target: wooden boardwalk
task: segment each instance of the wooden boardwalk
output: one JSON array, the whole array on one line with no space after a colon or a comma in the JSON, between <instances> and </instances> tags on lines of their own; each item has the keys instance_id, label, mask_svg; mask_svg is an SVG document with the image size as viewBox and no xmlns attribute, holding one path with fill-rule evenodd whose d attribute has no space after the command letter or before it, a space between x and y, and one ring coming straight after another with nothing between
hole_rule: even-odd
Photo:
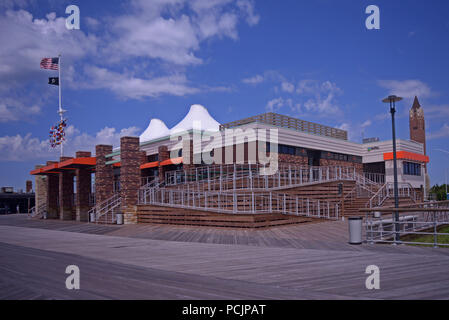
<instances>
[{"instance_id":1,"label":"wooden boardwalk","mask_svg":"<svg viewBox=\"0 0 449 320\"><path fill-rule=\"evenodd\" d=\"M126 298L145 299L424 299L449 299L449 250L403 246L373 245L352 246L347 244L346 222L327 222L278 228L267 230L234 230L211 228L156 226L98 226L71 222L51 221L33 221L11 216L0 218L0 299L19 298L95 299L102 298L122 299ZM78 264L81 270L82 288L79 292L69 292L64 288L65 268L67 264ZM369 290L365 288L366 266L376 264L380 269L381 290Z\"/></svg>"}]
</instances>

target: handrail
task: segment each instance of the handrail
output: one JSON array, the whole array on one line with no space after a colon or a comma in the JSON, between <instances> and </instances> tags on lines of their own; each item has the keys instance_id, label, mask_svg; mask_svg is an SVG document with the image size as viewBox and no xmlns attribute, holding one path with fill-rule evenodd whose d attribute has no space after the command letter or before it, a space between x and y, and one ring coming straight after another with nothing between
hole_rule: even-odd
<instances>
[{"instance_id":1,"label":"handrail","mask_svg":"<svg viewBox=\"0 0 449 320\"><path fill-rule=\"evenodd\" d=\"M293 215L338 220L340 213L340 206L338 202L327 201L316 199L304 198L294 195L269 192L262 193L248 192L238 192L235 190L231 193L212 192L204 191L204 192L168 189L151 189L151 195L140 204L151 204L179 208L221 213L242 214L250 214L279 213L287 215Z\"/></svg>"},{"instance_id":2,"label":"handrail","mask_svg":"<svg viewBox=\"0 0 449 320\"><path fill-rule=\"evenodd\" d=\"M46 202L41 202L36 206L32 207L29 211L30 216L31 218L42 217L44 212L46 211L47 207L47 206Z\"/></svg>"},{"instance_id":3,"label":"handrail","mask_svg":"<svg viewBox=\"0 0 449 320\"><path fill-rule=\"evenodd\" d=\"M394 195L394 183L391 182L387 182L373 195L365 205L366 208L370 208L377 207L381 206L386 200ZM414 202L416 202L417 198L416 192L411 184L407 182L398 183L398 197L406 197L410 198ZM393 188L393 192L389 191ZM377 203L376 201L377 198Z\"/></svg>"},{"instance_id":4,"label":"handrail","mask_svg":"<svg viewBox=\"0 0 449 320\"><path fill-rule=\"evenodd\" d=\"M281 165L275 174L271 175L264 175L259 171L262 166L249 164L241 165L234 164L229 165L205 167L201 167L190 170L181 170L171 171L166 173L166 185L172 187L179 187L192 189L198 191L231 191L236 189L245 190L272 190L340 180L360 181L360 175L356 173L355 168L342 166L327 166L323 167L288 165ZM367 180L362 182L368 184ZM372 192L368 187L368 191Z\"/></svg>"},{"instance_id":5,"label":"handrail","mask_svg":"<svg viewBox=\"0 0 449 320\"><path fill-rule=\"evenodd\" d=\"M101 217L106 216L105 221L106 223L110 221L108 221L108 216L111 215L111 218L110 222L112 223L116 222L115 209L121 206L121 198L120 193L115 193L114 195L91 208L88 212L89 218L92 217L92 213L94 215L95 219L95 220L90 222L96 222L97 224Z\"/></svg>"}]
</instances>

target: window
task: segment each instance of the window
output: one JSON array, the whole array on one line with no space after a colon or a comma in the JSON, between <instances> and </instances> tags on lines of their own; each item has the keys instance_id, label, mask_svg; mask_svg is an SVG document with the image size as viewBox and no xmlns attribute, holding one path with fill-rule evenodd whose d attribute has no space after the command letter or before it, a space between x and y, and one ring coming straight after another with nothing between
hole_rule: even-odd
<instances>
[{"instance_id":1,"label":"window","mask_svg":"<svg viewBox=\"0 0 449 320\"><path fill-rule=\"evenodd\" d=\"M403 173L404 175L408 175L421 176L421 164L408 162L403 162Z\"/></svg>"},{"instance_id":2,"label":"window","mask_svg":"<svg viewBox=\"0 0 449 320\"><path fill-rule=\"evenodd\" d=\"M158 154L155 154L147 156L148 163L149 162L159 161L158 160Z\"/></svg>"},{"instance_id":3,"label":"window","mask_svg":"<svg viewBox=\"0 0 449 320\"><path fill-rule=\"evenodd\" d=\"M279 145L279 153L282 154L286 154L295 155L296 153L296 148L292 146L284 145Z\"/></svg>"}]
</instances>

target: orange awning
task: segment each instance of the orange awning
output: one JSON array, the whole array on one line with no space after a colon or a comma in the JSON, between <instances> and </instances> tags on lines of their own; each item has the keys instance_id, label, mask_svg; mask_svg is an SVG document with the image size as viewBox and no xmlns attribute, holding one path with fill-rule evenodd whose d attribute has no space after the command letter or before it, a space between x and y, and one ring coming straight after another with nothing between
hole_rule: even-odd
<instances>
[{"instance_id":1,"label":"orange awning","mask_svg":"<svg viewBox=\"0 0 449 320\"><path fill-rule=\"evenodd\" d=\"M406 151L398 151L397 154L397 159L409 160L427 163L429 162L429 157L425 155ZM384 153L383 157L385 161L388 160L393 160L393 152L388 152L390 153Z\"/></svg>"},{"instance_id":2,"label":"orange awning","mask_svg":"<svg viewBox=\"0 0 449 320\"><path fill-rule=\"evenodd\" d=\"M96 165L96 157L86 157L84 158L73 158L62 162L56 163L37 169L33 170L29 173L32 175L36 175L55 174L61 172L65 170L74 170L79 168L92 167Z\"/></svg>"},{"instance_id":3,"label":"orange awning","mask_svg":"<svg viewBox=\"0 0 449 320\"><path fill-rule=\"evenodd\" d=\"M168 159L161 162L160 161L160 166L172 165L176 165L181 163L183 162L183 158L181 157L177 157L179 158Z\"/></svg>"},{"instance_id":4,"label":"orange awning","mask_svg":"<svg viewBox=\"0 0 449 320\"><path fill-rule=\"evenodd\" d=\"M140 166L140 168L141 170L151 168L158 167L159 165L159 161L156 161L152 162L146 163Z\"/></svg>"}]
</instances>

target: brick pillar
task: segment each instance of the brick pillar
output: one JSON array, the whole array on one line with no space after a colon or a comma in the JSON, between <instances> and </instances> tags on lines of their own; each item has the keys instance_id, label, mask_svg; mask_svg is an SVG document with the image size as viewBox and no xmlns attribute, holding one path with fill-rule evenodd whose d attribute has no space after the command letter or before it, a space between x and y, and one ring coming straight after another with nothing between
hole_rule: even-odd
<instances>
[{"instance_id":1,"label":"brick pillar","mask_svg":"<svg viewBox=\"0 0 449 320\"><path fill-rule=\"evenodd\" d=\"M26 183L26 193L32 193L33 189L32 186L32 182L31 180L27 180Z\"/></svg>"},{"instance_id":2,"label":"brick pillar","mask_svg":"<svg viewBox=\"0 0 449 320\"><path fill-rule=\"evenodd\" d=\"M141 176L140 171L140 167L142 160L142 152L140 151L139 138L137 137L122 137L120 140L120 147L121 169L120 168L121 206L122 212L124 213L125 223L137 223L135 212L135 206L137 205L138 195L138 190L140 186L140 180Z\"/></svg>"},{"instance_id":3,"label":"brick pillar","mask_svg":"<svg viewBox=\"0 0 449 320\"><path fill-rule=\"evenodd\" d=\"M183 143L183 169L187 171L193 171L195 167L195 161L200 161L200 159L195 159L194 156L194 148L193 141L194 140L190 139L188 140L184 140ZM200 157L198 156L202 154L197 154L196 157Z\"/></svg>"},{"instance_id":4,"label":"brick pillar","mask_svg":"<svg viewBox=\"0 0 449 320\"><path fill-rule=\"evenodd\" d=\"M58 204L59 190L59 174L48 174L46 179L47 181L47 218L52 219L57 219L59 216L59 208ZM56 161L47 161L46 165L50 165L56 163Z\"/></svg>"},{"instance_id":5,"label":"brick pillar","mask_svg":"<svg viewBox=\"0 0 449 320\"><path fill-rule=\"evenodd\" d=\"M43 175L35 175L35 205L36 207L43 203L47 203L47 177ZM43 165L37 165L36 164L35 169L39 169L43 167L45 166Z\"/></svg>"},{"instance_id":6,"label":"brick pillar","mask_svg":"<svg viewBox=\"0 0 449 320\"><path fill-rule=\"evenodd\" d=\"M91 193L91 172L89 168L81 168L76 170L76 193L77 195L75 204L76 208L76 220L86 222L88 221L88 212L90 208L89 203L89 197ZM75 153L77 158L91 157L91 152L85 152L79 151Z\"/></svg>"},{"instance_id":7,"label":"brick pillar","mask_svg":"<svg viewBox=\"0 0 449 320\"><path fill-rule=\"evenodd\" d=\"M170 153L167 146L159 146L158 150L158 154L159 162L161 162L169 159L170 157ZM160 166L159 169L159 181L164 181L165 179L165 171L164 166Z\"/></svg>"},{"instance_id":8,"label":"brick pillar","mask_svg":"<svg viewBox=\"0 0 449 320\"><path fill-rule=\"evenodd\" d=\"M96 145L96 160L95 183L95 192L96 204L98 204L105 200L109 198L113 195L113 165L106 165L106 155L112 153L112 145Z\"/></svg>"},{"instance_id":9,"label":"brick pillar","mask_svg":"<svg viewBox=\"0 0 449 320\"><path fill-rule=\"evenodd\" d=\"M61 220L74 220L75 218L73 204L73 198L74 190L73 186L74 170L65 170L59 174L59 204L60 212L59 216ZM67 160L72 159L72 157L60 157L60 163Z\"/></svg>"}]
</instances>

